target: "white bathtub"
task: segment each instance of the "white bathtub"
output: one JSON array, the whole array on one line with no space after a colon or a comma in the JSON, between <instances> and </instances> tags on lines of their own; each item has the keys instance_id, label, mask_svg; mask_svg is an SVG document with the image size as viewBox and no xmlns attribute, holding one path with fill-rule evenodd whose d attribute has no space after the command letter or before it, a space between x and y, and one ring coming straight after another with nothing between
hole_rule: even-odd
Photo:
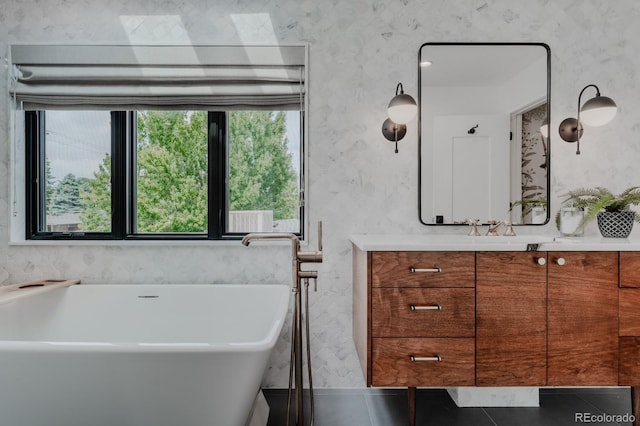
<instances>
[{"instance_id":1,"label":"white bathtub","mask_svg":"<svg viewBox=\"0 0 640 426\"><path fill-rule=\"evenodd\" d=\"M0 426L245 426L258 392L270 353L280 333L289 304L290 287L281 285L88 285L84 284L56 290L0 305Z\"/></svg>"}]
</instances>

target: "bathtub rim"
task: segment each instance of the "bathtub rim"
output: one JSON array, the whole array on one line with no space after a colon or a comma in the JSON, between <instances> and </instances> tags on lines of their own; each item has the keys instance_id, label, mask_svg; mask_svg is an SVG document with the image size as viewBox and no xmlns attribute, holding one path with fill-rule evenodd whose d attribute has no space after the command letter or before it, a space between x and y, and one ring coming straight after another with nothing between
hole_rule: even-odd
<instances>
[{"instance_id":1,"label":"bathtub rim","mask_svg":"<svg viewBox=\"0 0 640 426\"><path fill-rule=\"evenodd\" d=\"M165 288L209 287L213 288L222 287L230 288L243 287L277 288L280 293L276 320L269 329L264 338L244 343L210 343L204 342L182 343L161 342L155 343L83 341L78 342L70 341L66 342L41 340L0 340L0 352L63 352L126 353L130 354L143 353L204 353L209 352L224 353L237 353L271 351L276 344L285 322L291 299L292 292L290 285L280 284L139 284L100 283L98 284L85 284L53 289L48 292L71 291L75 288L108 287L120 288L124 286L140 288L150 287ZM22 303L28 301L30 297L26 297L8 303ZM46 292L32 296L46 295Z\"/></svg>"}]
</instances>

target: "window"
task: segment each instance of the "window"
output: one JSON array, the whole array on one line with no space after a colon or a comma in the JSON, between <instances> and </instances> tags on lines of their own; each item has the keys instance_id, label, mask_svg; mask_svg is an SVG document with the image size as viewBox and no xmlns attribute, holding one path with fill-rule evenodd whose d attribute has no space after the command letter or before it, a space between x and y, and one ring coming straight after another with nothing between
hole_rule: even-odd
<instances>
[{"instance_id":1,"label":"window","mask_svg":"<svg viewBox=\"0 0 640 426\"><path fill-rule=\"evenodd\" d=\"M250 231L303 233L304 183L304 129L306 98L307 47L301 46L106 46L10 45L10 92L15 111L25 116L26 174L26 231L28 239L218 239L237 238Z\"/></svg>"},{"instance_id":2,"label":"window","mask_svg":"<svg viewBox=\"0 0 640 426\"><path fill-rule=\"evenodd\" d=\"M302 113L298 111L254 111L242 110L223 112L159 110L147 110L123 112L46 110L25 112L27 147L27 195L28 201L27 239L71 238L76 239L227 239L238 238L246 232L292 232L302 234L303 207L301 185L302 150L301 135Z\"/></svg>"}]
</instances>

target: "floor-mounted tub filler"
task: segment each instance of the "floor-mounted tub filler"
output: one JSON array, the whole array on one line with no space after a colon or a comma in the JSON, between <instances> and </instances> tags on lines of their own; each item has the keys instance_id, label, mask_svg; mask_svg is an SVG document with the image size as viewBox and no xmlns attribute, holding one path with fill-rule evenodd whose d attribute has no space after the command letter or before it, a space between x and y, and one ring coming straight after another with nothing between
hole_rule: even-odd
<instances>
[{"instance_id":1,"label":"floor-mounted tub filler","mask_svg":"<svg viewBox=\"0 0 640 426\"><path fill-rule=\"evenodd\" d=\"M7 426L233 426L253 425L252 414L268 359L283 326L291 295L290 287L283 285L92 285L87 284L54 289L3 303L0 296L0 424Z\"/></svg>"}]
</instances>

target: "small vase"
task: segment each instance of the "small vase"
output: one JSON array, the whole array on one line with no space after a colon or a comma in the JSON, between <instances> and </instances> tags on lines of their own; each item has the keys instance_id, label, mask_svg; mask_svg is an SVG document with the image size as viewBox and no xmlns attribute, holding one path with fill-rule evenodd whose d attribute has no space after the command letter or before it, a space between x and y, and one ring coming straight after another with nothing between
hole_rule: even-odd
<instances>
[{"instance_id":1,"label":"small vase","mask_svg":"<svg viewBox=\"0 0 640 426\"><path fill-rule=\"evenodd\" d=\"M628 211L616 212L609 212L603 211L597 214L597 220L598 226L603 237L608 238L627 238L631 232L635 217L635 212Z\"/></svg>"},{"instance_id":2,"label":"small vase","mask_svg":"<svg viewBox=\"0 0 640 426\"><path fill-rule=\"evenodd\" d=\"M559 230L563 235L568 236L582 236L584 233L584 229L577 230L579 226L582 222L584 217L584 210L574 207L563 207L560 209L559 222Z\"/></svg>"},{"instance_id":3,"label":"small vase","mask_svg":"<svg viewBox=\"0 0 640 426\"><path fill-rule=\"evenodd\" d=\"M546 208L543 206L534 206L531 210L531 223L534 224L543 224L545 223L547 219L547 215Z\"/></svg>"}]
</instances>

